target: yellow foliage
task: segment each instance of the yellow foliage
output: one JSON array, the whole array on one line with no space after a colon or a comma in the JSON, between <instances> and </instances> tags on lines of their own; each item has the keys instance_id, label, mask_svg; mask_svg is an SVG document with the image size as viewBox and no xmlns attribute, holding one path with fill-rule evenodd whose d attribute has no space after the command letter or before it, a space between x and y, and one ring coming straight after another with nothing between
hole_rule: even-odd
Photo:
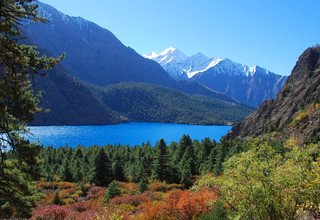
<instances>
[{"instance_id":1,"label":"yellow foliage","mask_svg":"<svg viewBox=\"0 0 320 220\"><path fill-rule=\"evenodd\" d=\"M300 122L303 120L307 119L309 116L308 112L304 111L299 111L301 112L298 112L294 118L291 123L294 127L295 126Z\"/></svg>"},{"instance_id":2,"label":"yellow foliage","mask_svg":"<svg viewBox=\"0 0 320 220\"><path fill-rule=\"evenodd\" d=\"M299 140L295 137L290 137L290 139L289 137L285 143L285 147L288 148L292 148L298 146L299 142Z\"/></svg>"}]
</instances>

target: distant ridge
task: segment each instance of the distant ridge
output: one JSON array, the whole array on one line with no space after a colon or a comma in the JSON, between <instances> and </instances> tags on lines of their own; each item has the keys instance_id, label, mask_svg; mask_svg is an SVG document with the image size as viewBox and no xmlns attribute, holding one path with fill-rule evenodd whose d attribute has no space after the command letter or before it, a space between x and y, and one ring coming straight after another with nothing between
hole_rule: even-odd
<instances>
[{"instance_id":1,"label":"distant ridge","mask_svg":"<svg viewBox=\"0 0 320 220\"><path fill-rule=\"evenodd\" d=\"M232 61L230 59L214 58L210 58L200 53L194 55L189 57L176 48L171 47L159 53L160 54L153 52L143 55L144 57L158 62L168 73L173 79L196 82L213 90L224 94L238 101L251 106L256 107L260 105L265 100L274 98L276 94L280 91L287 77L278 75L258 66L249 67Z\"/></svg>"}]
</instances>

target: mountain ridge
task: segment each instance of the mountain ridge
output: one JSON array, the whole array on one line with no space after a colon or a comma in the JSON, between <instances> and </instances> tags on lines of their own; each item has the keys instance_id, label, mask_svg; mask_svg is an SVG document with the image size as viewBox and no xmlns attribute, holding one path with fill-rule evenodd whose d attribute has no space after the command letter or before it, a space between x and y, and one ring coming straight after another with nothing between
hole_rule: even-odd
<instances>
[{"instance_id":1,"label":"mountain ridge","mask_svg":"<svg viewBox=\"0 0 320 220\"><path fill-rule=\"evenodd\" d=\"M104 105L108 106L124 118L126 118L130 121L154 122L169 123L191 124L224 125L231 125L243 120L254 109L244 105L211 98L204 96L187 94L170 88L152 84L128 82L122 82L124 83L115 84L104 87L91 87L91 90L95 95Z\"/></svg>"},{"instance_id":2,"label":"mountain ridge","mask_svg":"<svg viewBox=\"0 0 320 220\"><path fill-rule=\"evenodd\" d=\"M86 83L94 84L100 86L104 86L124 82L136 82L151 83L176 89L191 94L195 93L225 100L235 101L221 93L216 92L205 88L196 82L191 82L187 83L174 80L162 68L157 62L144 58L133 50L133 49L122 44L120 40L110 31L82 18L68 16L49 5L39 2L39 11L43 16L47 16L49 20L47 24L41 24L27 23L25 33L37 47L45 49L49 51L55 56L66 53L66 57L61 63L65 69L69 72L69 74Z\"/></svg>"},{"instance_id":3,"label":"mountain ridge","mask_svg":"<svg viewBox=\"0 0 320 220\"><path fill-rule=\"evenodd\" d=\"M247 67L249 66L236 63L229 59L215 58L210 58L200 53L194 55L189 57L176 48L171 47L158 54L154 52L144 55L145 58L151 59L159 63L169 74L173 79L195 82L213 90L219 92L228 96L239 102L255 107L259 106L264 100L273 99L280 90L287 78L286 76L281 76L267 70L259 66Z\"/></svg>"}]
</instances>

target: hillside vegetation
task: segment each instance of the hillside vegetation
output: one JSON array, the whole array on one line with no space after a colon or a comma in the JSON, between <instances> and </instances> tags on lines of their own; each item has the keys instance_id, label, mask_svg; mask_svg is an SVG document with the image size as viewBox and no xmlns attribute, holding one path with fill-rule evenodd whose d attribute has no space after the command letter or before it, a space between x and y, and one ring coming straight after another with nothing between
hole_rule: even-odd
<instances>
[{"instance_id":1,"label":"hillside vegetation","mask_svg":"<svg viewBox=\"0 0 320 220\"><path fill-rule=\"evenodd\" d=\"M102 103L129 120L129 121L150 122L162 122L194 124L233 124L242 121L245 117L249 115L253 108L241 104L214 99L198 95L190 95L168 88L150 84L138 83L122 83L103 88L97 87L92 87L92 90L95 95Z\"/></svg>"}]
</instances>

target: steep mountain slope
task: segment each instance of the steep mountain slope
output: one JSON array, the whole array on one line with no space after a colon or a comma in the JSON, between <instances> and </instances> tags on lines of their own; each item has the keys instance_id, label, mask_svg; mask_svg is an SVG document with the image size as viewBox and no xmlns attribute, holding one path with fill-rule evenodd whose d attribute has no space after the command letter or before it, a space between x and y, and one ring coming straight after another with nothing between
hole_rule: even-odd
<instances>
[{"instance_id":1,"label":"steep mountain slope","mask_svg":"<svg viewBox=\"0 0 320 220\"><path fill-rule=\"evenodd\" d=\"M234 138L238 137L243 138L261 135L273 131L278 132L299 142L304 142L320 134L320 46L317 47L309 48L302 54L292 71L291 75L281 91L274 100L264 102L259 108L258 110L253 113L243 122L234 127L231 132L226 136L229 138Z\"/></svg>"},{"instance_id":2,"label":"steep mountain slope","mask_svg":"<svg viewBox=\"0 0 320 220\"><path fill-rule=\"evenodd\" d=\"M242 103L255 107L259 106L263 101L273 99L281 89L287 78L288 77L277 75L257 66L250 68L234 63L227 59L221 61L216 65L203 72L197 74L191 78L191 81L199 83L224 94Z\"/></svg>"},{"instance_id":3,"label":"steep mountain slope","mask_svg":"<svg viewBox=\"0 0 320 220\"><path fill-rule=\"evenodd\" d=\"M104 89L95 87L92 88L93 92L103 103L131 121L158 122L184 123L201 124L233 124L240 121L250 114L253 110L252 108L239 104L219 100L197 95L188 95L175 90L150 84L140 83L123 83L105 87Z\"/></svg>"},{"instance_id":4,"label":"steep mountain slope","mask_svg":"<svg viewBox=\"0 0 320 220\"><path fill-rule=\"evenodd\" d=\"M35 115L35 119L32 125L76 125L99 124L112 124L120 122L119 118L117 116L113 111L99 103L97 99L92 94L90 90L81 83L68 75L61 66L57 66L54 70L48 72L47 77L35 77L33 84L33 88L35 92L40 91L42 92L42 96L40 105L43 110Z\"/></svg>"},{"instance_id":5,"label":"steep mountain slope","mask_svg":"<svg viewBox=\"0 0 320 220\"><path fill-rule=\"evenodd\" d=\"M97 85L102 86L123 82L140 82L151 83L178 89L184 92L191 93L197 92L199 94L206 95L227 100L231 100L230 98L202 86L197 83L178 82L172 79L161 67L158 63L142 57L132 49L123 45L111 32L93 23L79 17L71 17L62 13L50 6L39 2L39 12L50 21L46 24L33 24L31 23L25 24L27 37L33 41L35 45L48 51L56 56L66 52L66 57L62 64L71 75L85 82Z\"/></svg>"},{"instance_id":6,"label":"steep mountain slope","mask_svg":"<svg viewBox=\"0 0 320 220\"><path fill-rule=\"evenodd\" d=\"M209 58L204 55L199 53L190 57L187 56L177 49L171 47L158 54L154 52L144 55L144 57L156 61L169 73L172 78L180 80L188 80L192 82L196 82L206 87L226 95L240 102L256 107L262 103L265 100L274 98L276 94L280 91L287 77L277 75L258 66L250 67L236 63L228 59L214 58Z\"/></svg>"}]
</instances>

